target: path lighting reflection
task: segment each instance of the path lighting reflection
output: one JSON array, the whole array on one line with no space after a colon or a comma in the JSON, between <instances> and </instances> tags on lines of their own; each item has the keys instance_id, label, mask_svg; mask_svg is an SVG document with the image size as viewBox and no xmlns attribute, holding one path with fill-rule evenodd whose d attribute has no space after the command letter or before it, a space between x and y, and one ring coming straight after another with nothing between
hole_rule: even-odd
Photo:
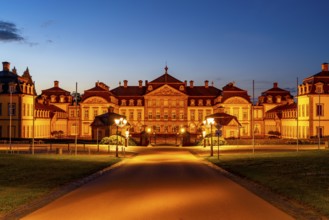
<instances>
[{"instance_id":1,"label":"path lighting reflection","mask_svg":"<svg viewBox=\"0 0 329 220\"><path fill-rule=\"evenodd\" d=\"M214 125L215 121L214 122L214 118L206 118L208 119L204 120L203 124L208 127L209 125L210 127L210 133L211 141L210 152L210 156L213 156L213 147L212 132L212 125Z\"/></svg>"},{"instance_id":2,"label":"path lighting reflection","mask_svg":"<svg viewBox=\"0 0 329 220\"><path fill-rule=\"evenodd\" d=\"M127 120L123 118L117 118L116 120L115 118L115 123L117 127L116 133L117 137L116 146L116 157L118 157L118 130L119 126L121 128L127 124Z\"/></svg>"}]
</instances>

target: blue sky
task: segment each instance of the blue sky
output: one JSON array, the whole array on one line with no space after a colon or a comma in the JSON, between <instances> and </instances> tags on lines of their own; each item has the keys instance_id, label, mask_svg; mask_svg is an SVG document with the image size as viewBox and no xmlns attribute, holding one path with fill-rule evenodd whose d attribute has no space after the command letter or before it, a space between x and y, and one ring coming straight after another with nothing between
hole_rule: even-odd
<instances>
[{"instance_id":1,"label":"blue sky","mask_svg":"<svg viewBox=\"0 0 329 220\"><path fill-rule=\"evenodd\" d=\"M248 91L252 96L252 80L255 80L256 94L272 87L273 82L277 81L281 88L295 88L297 76L300 82L306 77L321 71L321 64L329 61L329 38L328 17L329 1L321 0L279 0L275 1L259 0L84 0L1 0L0 29L0 61L9 61L21 75L28 66L38 91L52 87L54 80L60 80L60 87L73 92L77 81L79 92L93 87L96 81L102 81L114 89L122 81L127 79L129 85L138 85L138 80L152 80L164 73L163 68L168 65L170 74L181 80L194 80L196 85L203 85L205 80L213 81L215 86L221 88L231 81L235 81L237 86Z\"/></svg>"}]
</instances>

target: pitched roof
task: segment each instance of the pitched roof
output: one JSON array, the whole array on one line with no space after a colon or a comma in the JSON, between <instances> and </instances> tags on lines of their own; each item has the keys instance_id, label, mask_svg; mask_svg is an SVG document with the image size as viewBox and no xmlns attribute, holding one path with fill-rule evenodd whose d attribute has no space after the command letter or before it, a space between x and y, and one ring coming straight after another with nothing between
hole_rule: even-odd
<instances>
[{"instance_id":1,"label":"pitched roof","mask_svg":"<svg viewBox=\"0 0 329 220\"><path fill-rule=\"evenodd\" d=\"M222 98L222 102L223 102L228 99L232 97L239 97L243 98L249 102L251 102L250 100L250 96L249 96L247 91L239 88L235 86L235 83L228 83L227 85L223 87Z\"/></svg>"},{"instance_id":2,"label":"pitched roof","mask_svg":"<svg viewBox=\"0 0 329 220\"><path fill-rule=\"evenodd\" d=\"M88 98L96 96L101 97L108 101L109 102L111 102L111 98L109 97L113 96L113 94L110 90L109 92L109 87L103 83L99 82L96 82L95 87L92 88L84 91L84 93L81 98L81 101L83 101L87 99Z\"/></svg>"},{"instance_id":3,"label":"pitched roof","mask_svg":"<svg viewBox=\"0 0 329 220\"><path fill-rule=\"evenodd\" d=\"M183 82L177 79L169 74L168 73L168 68L166 65L165 69L165 73L159 77L155 79L148 83L152 83L177 83L183 83Z\"/></svg>"},{"instance_id":4,"label":"pitched roof","mask_svg":"<svg viewBox=\"0 0 329 220\"><path fill-rule=\"evenodd\" d=\"M186 87L186 91L189 96L217 96L221 95L222 91L216 87L210 86L207 88L204 86L193 86L192 88L190 87Z\"/></svg>"},{"instance_id":5,"label":"pitched roof","mask_svg":"<svg viewBox=\"0 0 329 220\"><path fill-rule=\"evenodd\" d=\"M144 95L146 91L146 87L144 86L141 87L137 86L131 86L123 87L125 86L120 86L110 91L115 95L118 96L130 96L128 97L137 96L142 96Z\"/></svg>"},{"instance_id":6,"label":"pitched roof","mask_svg":"<svg viewBox=\"0 0 329 220\"><path fill-rule=\"evenodd\" d=\"M206 118L214 118L215 122L220 125L225 126L229 125L229 123L233 120L235 120L240 126L241 124L239 122L236 117L223 112L218 112L220 113L217 113L206 116Z\"/></svg>"},{"instance_id":7,"label":"pitched roof","mask_svg":"<svg viewBox=\"0 0 329 220\"><path fill-rule=\"evenodd\" d=\"M94 120L91 124L91 126L108 126L116 124L114 120L117 118L126 118L126 116L122 115L112 112L108 112L101 115L96 116Z\"/></svg>"}]
</instances>

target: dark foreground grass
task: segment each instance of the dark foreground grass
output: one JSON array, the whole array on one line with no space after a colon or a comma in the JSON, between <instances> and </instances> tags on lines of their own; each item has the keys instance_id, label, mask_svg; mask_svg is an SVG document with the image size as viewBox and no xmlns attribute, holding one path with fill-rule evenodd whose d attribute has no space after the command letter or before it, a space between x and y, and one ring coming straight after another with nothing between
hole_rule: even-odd
<instances>
[{"instance_id":1,"label":"dark foreground grass","mask_svg":"<svg viewBox=\"0 0 329 220\"><path fill-rule=\"evenodd\" d=\"M105 155L89 156L55 155L26 155L4 154L0 154L0 216L12 211L18 207L42 196L57 188L75 180L82 178L111 165L119 161L119 160Z\"/></svg>"},{"instance_id":2,"label":"dark foreground grass","mask_svg":"<svg viewBox=\"0 0 329 220\"><path fill-rule=\"evenodd\" d=\"M270 189L275 192L300 202L317 210L321 213L329 217L329 150L322 150L320 151L274 153L258 153L254 155L250 154L226 155L221 155L219 162L216 157L209 158L207 159L232 173L242 177L247 178L260 184Z\"/></svg>"}]
</instances>

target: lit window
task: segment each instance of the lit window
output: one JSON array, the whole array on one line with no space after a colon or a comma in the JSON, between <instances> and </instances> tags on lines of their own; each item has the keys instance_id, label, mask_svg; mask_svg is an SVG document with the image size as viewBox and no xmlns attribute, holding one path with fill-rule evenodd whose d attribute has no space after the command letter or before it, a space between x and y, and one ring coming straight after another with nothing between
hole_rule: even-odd
<instances>
[{"instance_id":1,"label":"lit window","mask_svg":"<svg viewBox=\"0 0 329 220\"><path fill-rule=\"evenodd\" d=\"M201 99L198 100L198 105L201 106L203 105L203 100Z\"/></svg>"},{"instance_id":2,"label":"lit window","mask_svg":"<svg viewBox=\"0 0 329 220\"><path fill-rule=\"evenodd\" d=\"M135 100L131 99L129 101L129 106L134 106L134 101Z\"/></svg>"},{"instance_id":3,"label":"lit window","mask_svg":"<svg viewBox=\"0 0 329 220\"><path fill-rule=\"evenodd\" d=\"M195 100L193 98L190 103L192 105L190 106L195 106Z\"/></svg>"},{"instance_id":4,"label":"lit window","mask_svg":"<svg viewBox=\"0 0 329 220\"><path fill-rule=\"evenodd\" d=\"M84 119L87 119L88 121L89 117L89 111L90 110L86 109L84 111Z\"/></svg>"},{"instance_id":5,"label":"lit window","mask_svg":"<svg viewBox=\"0 0 329 220\"><path fill-rule=\"evenodd\" d=\"M324 108L323 104L316 104L316 116L323 116L324 114L324 109L323 106Z\"/></svg>"},{"instance_id":6,"label":"lit window","mask_svg":"<svg viewBox=\"0 0 329 220\"><path fill-rule=\"evenodd\" d=\"M121 102L122 107L123 106L126 106L126 100L124 98Z\"/></svg>"},{"instance_id":7,"label":"lit window","mask_svg":"<svg viewBox=\"0 0 329 220\"><path fill-rule=\"evenodd\" d=\"M129 120L133 120L134 118L134 113L135 112L131 111L129 113Z\"/></svg>"},{"instance_id":8,"label":"lit window","mask_svg":"<svg viewBox=\"0 0 329 220\"><path fill-rule=\"evenodd\" d=\"M209 98L207 101L206 99L206 104L207 106L211 106L211 100Z\"/></svg>"}]
</instances>

